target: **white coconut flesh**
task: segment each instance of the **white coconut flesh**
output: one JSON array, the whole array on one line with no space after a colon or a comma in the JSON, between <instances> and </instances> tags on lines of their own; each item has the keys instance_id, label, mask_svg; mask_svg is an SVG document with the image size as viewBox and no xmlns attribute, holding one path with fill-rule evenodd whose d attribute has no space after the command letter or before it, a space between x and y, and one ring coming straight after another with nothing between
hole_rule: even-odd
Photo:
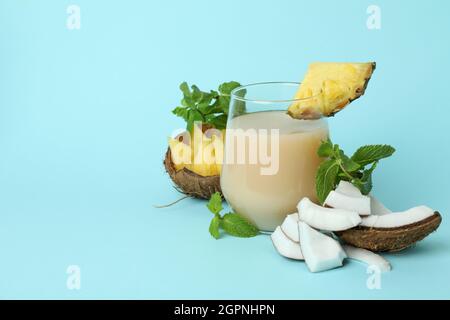
<instances>
[{"instance_id":1,"label":"white coconut flesh","mask_svg":"<svg viewBox=\"0 0 450 320\"><path fill-rule=\"evenodd\" d=\"M436 212L430 208L426 206L418 206L402 212L400 212L382 215L373 215L362 219L361 226L376 228L394 228L401 227L415 223L419 222L432 216Z\"/></svg>"},{"instance_id":2,"label":"white coconut flesh","mask_svg":"<svg viewBox=\"0 0 450 320\"><path fill-rule=\"evenodd\" d=\"M345 252L337 241L312 228L302 221L299 221L299 228L300 242L302 246L302 251L304 258L309 270L312 272L319 272L343 266L343 261L346 256Z\"/></svg>"},{"instance_id":3,"label":"white coconut flesh","mask_svg":"<svg viewBox=\"0 0 450 320\"><path fill-rule=\"evenodd\" d=\"M346 181L341 180L335 190L336 192L349 196L357 197L362 195L361 191L351 183Z\"/></svg>"},{"instance_id":4,"label":"white coconut flesh","mask_svg":"<svg viewBox=\"0 0 450 320\"><path fill-rule=\"evenodd\" d=\"M299 217L298 213L294 213L287 216L283 222L281 226L281 228L284 234L293 241L298 243L299 241L298 225Z\"/></svg>"},{"instance_id":5,"label":"white coconut flesh","mask_svg":"<svg viewBox=\"0 0 450 320\"><path fill-rule=\"evenodd\" d=\"M312 202L307 198L303 198L297 206L300 220L317 229L328 231L341 231L353 228L361 223L361 218L357 212L342 209L326 208L318 205Z\"/></svg>"},{"instance_id":6,"label":"white coconut flesh","mask_svg":"<svg viewBox=\"0 0 450 320\"><path fill-rule=\"evenodd\" d=\"M303 255L299 243L297 243L288 238L283 232L280 227L277 227L275 231L272 233L271 238L274 246L280 255L287 258L297 260L303 260Z\"/></svg>"},{"instance_id":7,"label":"white coconut flesh","mask_svg":"<svg viewBox=\"0 0 450 320\"><path fill-rule=\"evenodd\" d=\"M385 258L366 249L358 248L348 245L344 245L343 248L346 253L348 259L350 259L364 263L370 266L376 266L382 272L387 272L391 270L391 266L389 262Z\"/></svg>"},{"instance_id":8,"label":"white coconut flesh","mask_svg":"<svg viewBox=\"0 0 450 320\"><path fill-rule=\"evenodd\" d=\"M324 205L334 208L339 209L343 209L351 211L355 211L359 213L359 215L366 216L371 214L371 201L370 197L362 195L354 196L349 195L337 192L338 191L331 191L328 195L324 203Z\"/></svg>"},{"instance_id":9,"label":"white coconut flesh","mask_svg":"<svg viewBox=\"0 0 450 320\"><path fill-rule=\"evenodd\" d=\"M386 207L385 207L383 203L381 203L378 199L371 195L370 194L371 204L371 214L373 215L377 215L379 216L388 214L392 213L392 211Z\"/></svg>"}]
</instances>

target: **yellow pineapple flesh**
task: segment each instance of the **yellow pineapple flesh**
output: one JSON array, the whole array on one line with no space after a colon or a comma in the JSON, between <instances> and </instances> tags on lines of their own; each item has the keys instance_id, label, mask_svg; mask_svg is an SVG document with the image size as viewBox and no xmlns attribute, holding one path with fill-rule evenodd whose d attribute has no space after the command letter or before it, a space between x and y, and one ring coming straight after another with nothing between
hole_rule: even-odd
<instances>
[{"instance_id":1,"label":"yellow pineapple flesh","mask_svg":"<svg viewBox=\"0 0 450 320\"><path fill-rule=\"evenodd\" d=\"M178 171L185 168L201 176L206 177L220 175L223 158L224 145L223 140L224 133L219 131L213 134L208 135L202 132L201 128L195 126L194 129L193 136L187 141L177 138L169 138L169 144L174 168Z\"/></svg>"},{"instance_id":2,"label":"yellow pineapple flesh","mask_svg":"<svg viewBox=\"0 0 450 320\"><path fill-rule=\"evenodd\" d=\"M320 62L310 64L307 73L300 86L295 96L296 101L290 105L288 112L293 118L302 119L312 119L319 118L323 116L327 117L332 116L346 107L349 103L363 95L373 72L376 66L375 62L361 63L321 63Z\"/></svg>"}]
</instances>

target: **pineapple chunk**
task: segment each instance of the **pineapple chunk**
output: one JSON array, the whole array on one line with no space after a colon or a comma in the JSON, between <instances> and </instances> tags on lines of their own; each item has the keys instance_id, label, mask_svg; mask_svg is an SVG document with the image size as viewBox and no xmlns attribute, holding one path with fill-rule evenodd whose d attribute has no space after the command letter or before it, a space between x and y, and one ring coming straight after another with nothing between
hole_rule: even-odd
<instances>
[{"instance_id":1,"label":"pineapple chunk","mask_svg":"<svg viewBox=\"0 0 450 320\"><path fill-rule=\"evenodd\" d=\"M364 94L365 89L376 65L373 61L368 63L312 63L309 67L308 71L295 96L295 99L300 99L289 106L288 112L293 118L302 119L311 119L318 118L322 116L332 116L344 108L351 102Z\"/></svg>"},{"instance_id":2,"label":"pineapple chunk","mask_svg":"<svg viewBox=\"0 0 450 320\"><path fill-rule=\"evenodd\" d=\"M224 132L219 132L208 136L202 132L200 128L194 127L194 133L192 138L188 142L180 140L176 138L169 138L169 145L174 166L177 171L184 169L184 168L204 177L220 175L223 158L223 153L224 145L223 140Z\"/></svg>"},{"instance_id":3,"label":"pineapple chunk","mask_svg":"<svg viewBox=\"0 0 450 320\"><path fill-rule=\"evenodd\" d=\"M169 138L169 146L171 151L171 155L172 161L176 170L178 171L182 169L191 163L192 163L192 149L190 145L184 142L174 138Z\"/></svg>"}]
</instances>

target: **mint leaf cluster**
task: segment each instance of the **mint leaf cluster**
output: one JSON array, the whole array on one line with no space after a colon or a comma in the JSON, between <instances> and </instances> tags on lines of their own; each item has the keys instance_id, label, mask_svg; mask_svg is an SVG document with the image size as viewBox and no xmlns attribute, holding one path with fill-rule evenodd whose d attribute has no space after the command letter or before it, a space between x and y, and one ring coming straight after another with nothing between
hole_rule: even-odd
<instances>
[{"instance_id":1,"label":"mint leaf cluster","mask_svg":"<svg viewBox=\"0 0 450 320\"><path fill-rule=\"evenodd\" d=\"M396 151L394 147L387 145L368 145L360 147L351 157L347 156L338 144L333 144L329 138L327 141L323 141L319 147L317 152L319 156L327 159L320 165L316 175L316 192L318 200L323 204L330 191L334 190L340 181L343 180L350 182L355 186L365 195L369 194L373 186L372 179L372 175L379 161L390 156Z\"/></svg>"},{"instance_id":2,"label":"mint leaf cluster","mask_svg":"<svg viewBox=\"0 0 450 320\"><path fill-rule=\"evenodd\" d=\"M209 230L210 234L216 239L220 239L220 229L223 229L223 231L232 236L246 238L253 237L259 234L259 230L242 216L236 213L228 213L222 216L221 217L220 213L223 209L222 202L222 198L220 193L216 191L211 197L207 205L208 209L214 214L214 216L210 223Z\"/></svg>"},{"instance_id":3,"label":"mint leaf cluster","mask_svg":"<svg viewBox=\"0 0 450 320\"><path fill-rule=\"evenodd\" d=\"M194 122L199 121L205 124L220 130L225 128L227 120L231 95L231 91L240 86L240 82L232 81L230 82L226 82L220 85L217 90L211 90L208 92L200 90L196 85L189 86L185 81L180 85L180 89L183 93L183 97L181 101L181 105L172 110L172 113L182 118L187 122L187 131L192 131Z\"/></svg>"}]
</instances>

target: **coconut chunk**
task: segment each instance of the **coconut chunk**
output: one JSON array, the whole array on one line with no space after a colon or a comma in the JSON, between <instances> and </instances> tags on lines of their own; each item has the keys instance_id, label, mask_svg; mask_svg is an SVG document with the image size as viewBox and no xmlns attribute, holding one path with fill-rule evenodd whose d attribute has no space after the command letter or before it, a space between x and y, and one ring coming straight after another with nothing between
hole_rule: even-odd
<instances>
[{"instance_id":1,"label":"coconut chunk","mask_svg":"<svg viewBox=\"0 0 450 320\"><path fill-rule=\"evenodd\" d=\"M374 228L395 228L404 226L416 223L426 219L432 216L436 212L430 208L426 206L418 206L402 212L400 212L382 215L375 215L363 218L360 225L362 226Z\"/></svg>"},{"instance_id":2,"label":"coconut chunk","mask_svg":"<svg viewBox=\"0 0 450 320\"><path fill-rule=\"evenodd\" d=\"M383 272L387 272L391 270L391 266L389 262L383 257L368 250L348 245L344 245L343 248L346 253L348 258L354 260L367 264L369 266L375 266L379 268Z\"/></svg>"},{"instance_id":3,"label":"coconut chunk","mask_svg":"<svg viewBox=\"0 0 450 320\"><path fill-rule=\"evenodd\" d=\"M370 202L371 204L371 214L374 215L378 215L378 216L392 213L392 211L386 207L385 207L383 203L381 203L378 199L371 195L369 196L371 200Z\"/></svg>"},{"instance_id":4,"label":"coconut chunk","mask_svg":"<svg viewBox=\"0 0 450 320\"><path fill-rule=\"evenodd\" d=\"M304 260L303 255L299 243L294 242L285 235L279 226L278 226L272 234L271 239L273 243L275 248L279 254L287 258L297 260Z\"/></svg>"},{"instance_id":5,"label":"coconut chunk","mask_svg":"<svg viewBox=\"0 0 450 320\"><path fill-rule=\"evenodd\" d=\"M283 222L281 226L281 229L286 236L291 240L298 243L299 242L298 225L299 217L298 213L294 213L287 216Z\"/></svg>"},{"instance_id":6,"label":"coconut chunk","mask_svg":"<svg viewBox=\"0 0 450 320\"><path fill-rule=\"evenodd\" d=\"M334 208L339 209L343 209L351 211L356 211L361 215L366 216L371 214L371 199L367 196L362 195L356 196L352 196L340 193L336 191L331 191L328 195L324 203L324 205Z\"/></svg>"},{"instance_id":7,"label":"coconut chunk","mask_svg":"<svg viewBox=\"0 0 450 320\"><path fill-rule=\"evenodd\" d=\"M335 191L348 196L353 196L355 197L362 196L362 194L360 190L351 183L343 180L341 180L335 190Z\"/></svg>"},{"instance_id":8,"label":"coconut chunk","mask_svg":"<svg viewBox=\"0 0 450 320\"><path fill-rule=\"evenodd\" d=\"M343 259L347 257L345 252L337 241L312 228L302 221L299 221L299 229L300 241L304 258L309 270L312 272L319 272L343 266Z\"/></svg>"},{"instance_id":9,"label":"coconut chunk","mask_svg":"<svg viewBox=\"0 0 450 320\"><path fill-rule=\"evenodd\" d=\"M317 229L328 231L343 231L354 227L360 224L361 218L357 212L342 209L326 208L313 203L307 198L303 198L297 206L300 220Z\"/></svg>"}]
</instances>

